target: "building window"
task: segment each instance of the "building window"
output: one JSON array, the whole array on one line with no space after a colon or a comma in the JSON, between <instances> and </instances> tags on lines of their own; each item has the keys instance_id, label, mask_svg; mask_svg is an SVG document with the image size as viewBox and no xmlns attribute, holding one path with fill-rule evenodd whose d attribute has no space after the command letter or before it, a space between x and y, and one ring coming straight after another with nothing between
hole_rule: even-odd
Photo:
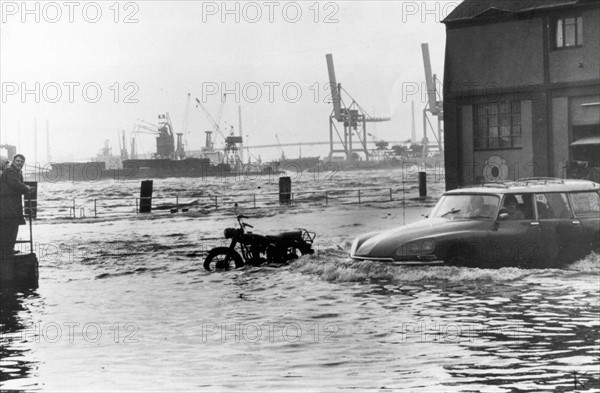
<instances>
[{"instance_id":1,"label":"building window","mask_svg":"<svg viewBox=\"0 0 600 393\"><path fill-rule=\"evenodd\" d=\"M521 105L520 101L506 101L508 102L480 104L474 106L473 115L474 137L474 150L486 150L512 148L518 148L522 147L521 127Z\"/></svg>"},{"instance_id":2,"label":"building window","mask_svg":"<svg viewBox=\"0 0 600 393\"><path fill-rule=\"evenodd\" d=\"M583 21L581 16L572 16L574 17L569 17L557 19L555 23L555 48L561 48L579 46L583 45Z\"/></svg>"}]
</instances>

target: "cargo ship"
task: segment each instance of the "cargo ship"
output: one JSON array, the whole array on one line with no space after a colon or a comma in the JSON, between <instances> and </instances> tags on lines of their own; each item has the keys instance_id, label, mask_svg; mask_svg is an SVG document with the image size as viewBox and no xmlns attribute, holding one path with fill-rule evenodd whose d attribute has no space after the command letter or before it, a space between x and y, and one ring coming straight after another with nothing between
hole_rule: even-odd
<instances>
[{"instance_id":1,"label":"cargo ship","mask_svg":"<svg viewBox=\"0 0 600 393\"><path fill-rule=\"evenodd\" d=\"M25 173L27 180L45 182L69 181L73 182L84 181L95 181L112 179L118 181L183 177L201 178L206 177L218 177L272 175L280 173L276 168L268 166L243 165L237 153L239 149L237 145L241 142L241 137L235 136L226 137L226 147L223 155L212 149L212 143L207 138L207 147L201 150L200 157L187 157L184 149L182 139L182 133L176 133L177 141L175 145L175 136L170 118L168 114L158 116L159 122L158 126L142 121L138 121L132 133L131 144L131 157L136 157L135 138L139 133L155 135L156 143L156 150L151 158L129 158L126 150L122 148L119 157L113 155L107 141L95 160L87 162L69 162L51 163L45 168L38 168L34 171ZM215 162L216 157L222 162ZM123 135L123 147L125 142Z\"/></svg>"}]
</instances>

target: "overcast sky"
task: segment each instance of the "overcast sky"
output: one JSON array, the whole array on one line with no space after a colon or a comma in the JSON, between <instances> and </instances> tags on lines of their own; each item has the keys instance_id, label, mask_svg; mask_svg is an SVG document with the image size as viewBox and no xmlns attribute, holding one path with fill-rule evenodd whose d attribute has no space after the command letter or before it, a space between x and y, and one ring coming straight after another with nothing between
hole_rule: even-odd
<instances>
[{"instance_id":1,"label":"overcast sky","mask_svg":"<svg viewBox=\"0 0 600 393\"><path fill-rule=\"evenodd\" d=\"M421 115L425 102L421 43L429 42L433 72L442 78L446 28L439 22L457 5L459 1L431 1L245 2L169 1L28 2L25 10L20 2L2 1L0 76L2 81L1 126L0 142L16 145L32 162L34 158L34 119L37 119L37 162L46 162L46 120L49 124L52 161L71 159L84 160L93 158L108 138L116 154L119 148L118 131L125 130L128 136L137 118L157 124L157 114L169 112L176 132L184 132L188 149L200 149L204 144L204 131L213 128L193 99L199 98L215 117L223 94L228 91L221 124L238 132L238 105L242 108L243 133L250 145L273 144L277 133L282 143L330 140L328 120L332 107L328 98L328 77L325 55L332 52L338 81L370 115L391 117L392 121L378 124L369 130L380 138L397 141L411 138L411 100L415 100L418 136L422 133ZM139 137L139 150L154 149L153 136ZM327 154L327 147L305 148L303 154ZM183 129L188 92L191 97L187 131ZM277 149L259 151L264 159L279 156ZM295 149L285 148L288 156L298 155Z\"/></svg>"}]
</instances>

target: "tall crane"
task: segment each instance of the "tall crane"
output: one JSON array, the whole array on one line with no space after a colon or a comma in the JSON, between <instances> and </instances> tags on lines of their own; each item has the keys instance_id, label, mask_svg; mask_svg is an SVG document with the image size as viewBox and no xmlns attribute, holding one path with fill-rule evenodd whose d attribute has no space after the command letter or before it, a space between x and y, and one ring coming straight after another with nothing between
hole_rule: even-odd
<instances>
[{"instance_id":1,"label":"tall crane","mask_svg":"<svg viewBox=\"0 0 600 393\"><path fill-rule=\"evenodd\" d=\"M427 131L428 125L432 130L432 132L438 144L440 152L443 151L442 133L443 111L443 101L438 99L439 92L437 90L437 85L438 81L435 74L432 74L432 70L428 44L426 43L421 44L424 66L428 101L426 106L423 110L423 158L427 156L428 150L428 144ZM428 112L437 118L437 132L433 127L428 116Z\"/></svg>"},{"instance_id":2,"label":"tall crane","mask_svg":"<svg viewBox=\"0 0 600 393\"><path fill-rule=\"evenodd\" d=\"M172 125L168 113L158 115L159 125L153 124L142 119L138 119L134 125L131 138L132 138L132 156L134 156L135 150L135 140L138 133L149 134L156 136L156 152L153 158L174 159L176 155L175 145ZM178 134L178 148L181 143L181 134Z\"/></svg>"},{"instance_id":3,"label":"tall crane","mask_svg":"<svg viewBox=\"0 0 600 393\"><path fill-rule=\"evenodd\" d=\"M223 105L224 101L222 100L217 117L218 120L215 120L207 109L202 105L201 101L197 98L195 98L196 103L196 107L201 109L206 117L209 121L213 127L215 133L219 135L225 140L227 138L222 131L219 124L223 109ZM225 99L225 93L224 96Z\"/></svg>"},{"instance_id":4,"label":"tall crane","mask_svg":"<svg viewBox=\"0 0 600 393\"><path fill-rule=\"evenodd\" d=\"M278 148L280 150L281 154L281 160L282 162L285 161L285 154L283 150L282 146L277 134L275 134L275 136Z\"/></svg>"},{"instance_id":5,"label":"tall crane","mask_svg":"<svg viewBox=\"0 0 600 393\"><path fill-rule=\"evenodd\" d=\"M392 120L388 117L370 117L363 108L338 84L336 80L332 54L326 54L333 108L333 111L329 118L330 132L330 159L333 153L339 152L344 153L347 160L353 160L356 152L361 152L365 154L365 157L368 161L370 153L367 148L367 123L374 122L382 122ZM342 149L334 149L334 130L337 135L339 140L342 145ZM353 102L346 108L342 98L342 90ZM353 138L355 135L361 146L356 150L353 145ZM343 137L340 133L335 122L343 124Z\"/></svg>"},{"instance_id":6,"label":"tall crane","mask_svg":"<svg viewBox=\"0 0 600 393\"><path fill-rule=\"evenodd\" d=\"M191 93L188 93L187 96L185 111L184 116L184 121L182 129L182 131L186 136L186 148L187 146L187 136L189 133L188 127L189 117L189 111L190 105Z\"/></svg>"},{"instance_id":7,"label":"tall crane","mask_svg":"<svg viewBox=\"0 0 600 393\"><path fill-rule=\"evenodd\" d=\"M242 137L233 135L233 131L231 129L230 135L226 136L222 130L219 123L222 115L224 104L226 100L226 93L224 93L221 102L217 116L217 120L215 120L207 109L202 104L198 98L195 99L198 107L202 110L207 118L213 126L216 133L222 137L225 142L224 152L225 158L224 156L225 163L230 165L232 167L236 167L243 164L240 157L240 149L237 145L242 143Z\"/></svg>"}]
</instances>

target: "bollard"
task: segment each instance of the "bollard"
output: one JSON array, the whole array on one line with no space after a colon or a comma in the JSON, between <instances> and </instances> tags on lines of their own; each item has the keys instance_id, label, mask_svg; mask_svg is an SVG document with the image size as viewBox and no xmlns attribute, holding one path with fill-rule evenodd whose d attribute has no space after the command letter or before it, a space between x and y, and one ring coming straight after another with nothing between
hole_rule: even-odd
<instances>
[{"instance_id":1,"label":"bollard","mask_svg":"<svg viewBox=\"0 0 600 393\"><path fill-rule=\"evenodd\" d=\"M419 196L422 197L426 197L427 195L426 175L426 172L420 172L418 173L419 179Z\"/></svg>"},{"instance_id":2,"label":"bollard","mask_svg":"<svg viewBox=\"0 0 600 393\"><path fill-rule=\"evenodd\" d=\"M152 209L152 203L153 181L151 180L146 180L141 182L140 198L139 213L150 213Z\"/></svg>"},{"instance_id":3,"label":"bollard","mask_svg":"<svg viewBox=\"0 0 600 393\"><path fill-rule=\"evenodd\" d=\"M35 188L31 192L25 195L25 203L23 213L25 217L29 217L30 212L31 214L31 218L36 220L37 216L37 181L28 181L24 184Z\"/></svg>"},{"instance_id":4,"label":"bollard","mask_svg":"<svg viewBox=\"0 0 600 393\"><path fill-rule=\"evenodd\" d=\"M280 177L279 180L279 198L280 204L289 204L291 199L291 178L289 177Z\"/></svg>"}]
</instances>

